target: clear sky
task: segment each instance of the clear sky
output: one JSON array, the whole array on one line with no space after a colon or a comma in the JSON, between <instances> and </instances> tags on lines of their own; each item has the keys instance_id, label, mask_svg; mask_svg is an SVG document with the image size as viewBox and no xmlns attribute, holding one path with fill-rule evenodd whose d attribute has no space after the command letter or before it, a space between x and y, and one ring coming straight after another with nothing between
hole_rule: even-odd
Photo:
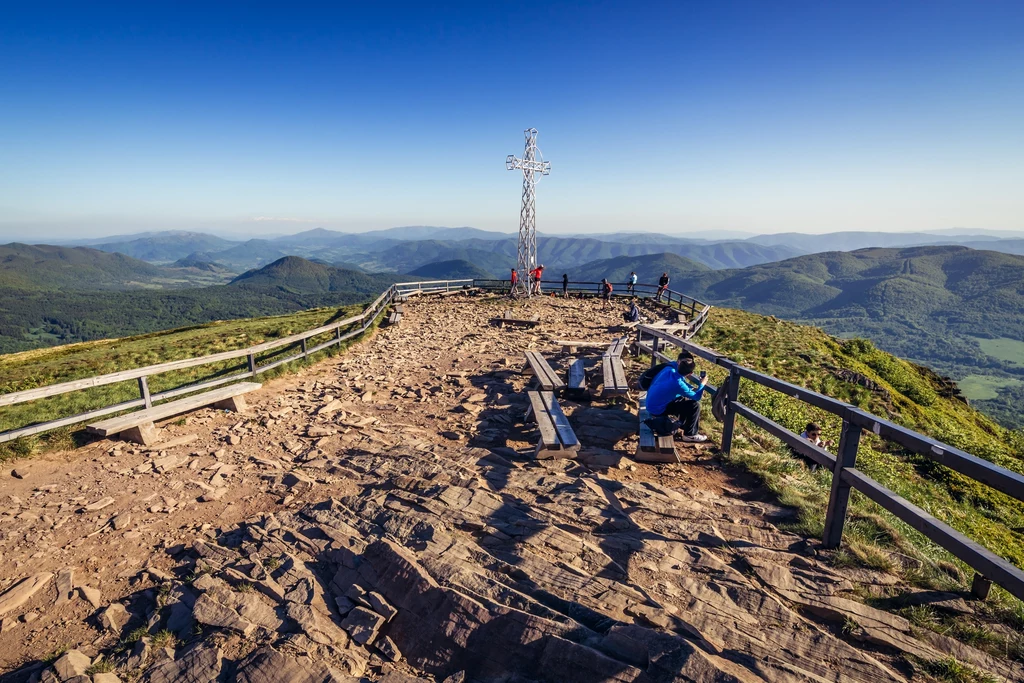
<instances>
[{"instance_id":1,"label":"clear sky","mask_svg":"<svg viewBox=\"0 0 1024 683\"><path fill-rule=\"evenodd\" d=\"M553 171L538 189L538 228L550 232L735 230L753 232L970 228L1024 229L1024 2L779 1L359 3L79 2L65 4L0 0L0 238L22 239L174 228L275 234L312 228L371 229L402 225L465 225L512 232L518 225L521 178L503 168L506 154L523 152L522 129L533 126Z\"/></svg>"}]
</instances>

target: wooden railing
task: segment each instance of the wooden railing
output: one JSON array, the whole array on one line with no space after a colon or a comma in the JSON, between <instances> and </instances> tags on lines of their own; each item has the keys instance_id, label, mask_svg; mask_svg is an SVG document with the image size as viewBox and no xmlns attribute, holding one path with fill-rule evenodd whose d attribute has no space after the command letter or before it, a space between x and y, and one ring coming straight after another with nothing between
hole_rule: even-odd
<instances>
[{"instance_id":1,"label":"wooden railing","mask_svg":"<svg viewBox=\"0 0 1024 683\"><path fill-rule=\"evenodd\" d=\"M685 320L687 325L684 337L689 338L697 334L707 320L711 306L691 296L666 288L658 298L658 285L639 283L635 285L632 292L627 290L627 283L612 283L613 287L612 297L625 299L634 297L665 306L681 315ZM570 281L566 290L571 296L601 296L601 282ZM510 287L509 280L484 280L478 279L473 281L473 286L490 292L508 292ZM559 294L563 291L562 280L549 281L545 280L542 283L542 293L546 295Z\"/></svg>"},{"instance_id":2,"label":"wooden railing","mask_svg":"<svg viewBox=\"0 0 1024 683\"><path fill-rule=\"evenodd\" d=\"M913 453L922 455L1018 500L1024 501L1024 476L840 401L737 364L726 357L681 337L650 326L639 326L634 344L640 350L664 361L675 360L663 352L665 344L686 350L728 371L728 379L717 390L727 392L727 411L723 427L721 450L727 453L731 450L737 415L775 436L795 451L833 472L832 485L826 516L823 544L825 548L837 548L841 543L851 489L857 490L976 571L972 592L984 599L993 581L1024 601L1024 572L874 480L856 467L861 431L866 430ZM836 456L738 401L742 380L750 381L835 415L842 419L841 435Z\"/></svg>"},{"instance_id":3,"label":"wooden railing","mask_svg":"<svg viewBox=\"0 0 1024 683\"><path fill-rule=\"evenodd\" d=\"M436 291L437 282L396 283L388 288L360 314L303 332L245 348L198 357L173 361L49 385L0 395L0 408L36 400L131 380L138 381L139 398L109 405L55 420L34 424L0 433L0 443L136 408L147 408L159 402L257 376L287 363L302 359L366 332L393 301L415 291ZM201 382L178 387L157 393L149 392L149 378L174 371L243 358L245 362L235 372ZM257 356L266 352L297 345L297 353L259 364ZM471 280L441 283L442 291L464 286ZM334 337L315 345L308 345L309 340L333 332Z\"/></svg>"}]
</instances>

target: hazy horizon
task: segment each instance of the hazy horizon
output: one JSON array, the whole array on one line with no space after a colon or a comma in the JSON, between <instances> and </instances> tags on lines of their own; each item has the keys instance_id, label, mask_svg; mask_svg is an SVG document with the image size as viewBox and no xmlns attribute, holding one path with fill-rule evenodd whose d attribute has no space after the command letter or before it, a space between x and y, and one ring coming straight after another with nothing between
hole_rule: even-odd
<instances>
[{"instance_id":1,"label":"hazy horizon","mask_svg":"<svg viewBox=\"0 0 1024 683\"><path fill-rule=\"evenodd\" d=\"M289 230L273 230L257 233L215 227L187 228L160 228L148 230L99 230L88 232L79 230L66 234L37 234L21 237L6 235L5 231L0 228L0 243L13 242L36 244L46 244L73 243L86 240L90 241L166 233L199 233L213 235L227 240L268 239L282 238L318 229L348 234L360 234L386 230L411 228L456 229L467 228L481 230L485 229L469 225L438 226L421 224L412 224L382 228L348 229L314 225L293 228ZM884 231L862 230L809 232L790 231L758 232L710 230L676 231L657 231L638 229L564 232L542 230L538 231L540 235L563 237L591 236L600 239L602 234L609 235L620 233L649 234L664 234L671 237L700 239L713 241L742 240L753 237L791 232L810 235L826 235L840 232L861 233L887 232L893 234L923 234L967 236L971 235L1010 238L1024 238L1024 230L991 230L972 228L938 228L934 230L922 230ZM484 230L513 237L518 234L517 230Z\"/></svg>"}]
</instances>

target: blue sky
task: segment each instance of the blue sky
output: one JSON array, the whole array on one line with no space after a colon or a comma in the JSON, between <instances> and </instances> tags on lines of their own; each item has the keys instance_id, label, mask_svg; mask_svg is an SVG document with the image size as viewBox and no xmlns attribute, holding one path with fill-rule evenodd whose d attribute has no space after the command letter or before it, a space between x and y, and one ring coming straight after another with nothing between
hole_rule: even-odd
<instances>
[{"instance_id":1,"label":"blue sky","mask_svg":"<svg viewBox=\"0 0 1024 683\"><path fill-rule=\"evenodd\" d=\"M504 155L522 152L522 129L533 126L553 171L538 190L538 228L551 233L627 230L752 232L971 228L1024 229L1024 2L1009 2L607 2L323 3L4 3L0 34L0 237L18 239L176 228L260 234L324 227L353 230L415 224L464 225L512 232L518 225L520 178L504 169Z\"/></svg>"}]
</instances>

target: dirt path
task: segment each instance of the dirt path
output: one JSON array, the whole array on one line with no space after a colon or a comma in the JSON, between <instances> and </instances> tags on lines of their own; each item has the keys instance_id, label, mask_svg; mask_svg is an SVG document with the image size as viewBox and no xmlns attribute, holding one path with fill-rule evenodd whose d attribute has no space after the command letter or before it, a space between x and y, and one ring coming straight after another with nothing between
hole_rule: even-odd
<instances>
[{"instance_id":1,"label":"dirt path","mask_svg":"<svg viewBox=\"0 0 1024 683\"><path fill-rule=\"evenodd\" d=\"M501 329L488 323L508 302L457 297L410 301L402 324L302 372L270 381L250 397L248 416L206 409L162 426L164 441L150 449L104 440L70 453L51 454L0 473L0 553L0 670L38 671L40 662L71 646L89 658L112 657L119 639L147 623L150 636L169 627L167 610L209 593L237 615L270 610L255 638L221 638L221 630L182 631L178 639L217 643L226 676L247 669L256 641L260 663L295 645L292 621L308 636L314 628L297 617L292 605L320 606L311 596L337 594L314 618L339 622L362 603L347 591L376 589L399 610L384 632L407 655L398 664L382 654L382 641L360 644L338 633L300 658L359 677L419 676L438 681L461 670L468 680L493 680L498 667L538 676L499 657L486 667L491 646L528 654L537 637L609 663L571 680L710 680L713 674L739 680L899 680L912 674L901 654L937 657L954 643L915 640L908 623L849 599L857 586L892 583L885 575L840 576L816 560L811 544L772 525L789 513L765 501L748 478L721 468L710 446L682 448L683 463L653 466L633 462L635 419L628 402L562 402L584 447L577 461L532 461L534 429L524 423L523 351L540 349L560 368L568 361L554 340L613 341L616 310L602 311L597 301L543 299L520 304L543 319L537 329ZM243 557L212 561L202 550L241 532L241 549L266 559L268 547L310 573L281 568L275 577L285 591L309 581L306 601L251 596L225 590L235 568L263 585ZM488 617L457 601L445 615L460 614L450 643L427 639L400 616L417 613L420 627L428 610L401 591L423 592L423 586L469 596L486 607ZM124 660L131 646L114 660L125 677L185 660L188 647L143 660ZM496 615L521 613L544 617L525 630L488 632ZM338 552L341 548L380 575L352 578ZM957 643L959 656L993 672L1007 667ZM475 637L481 660L437 654ZM182 579L202 569L223 583L200 588ZM655 643L678 659L656 666ZM19 583L28 576L41 584L34 593ZM401 564L401 578L380 578Z\"/></svg>"}]
</instances>

